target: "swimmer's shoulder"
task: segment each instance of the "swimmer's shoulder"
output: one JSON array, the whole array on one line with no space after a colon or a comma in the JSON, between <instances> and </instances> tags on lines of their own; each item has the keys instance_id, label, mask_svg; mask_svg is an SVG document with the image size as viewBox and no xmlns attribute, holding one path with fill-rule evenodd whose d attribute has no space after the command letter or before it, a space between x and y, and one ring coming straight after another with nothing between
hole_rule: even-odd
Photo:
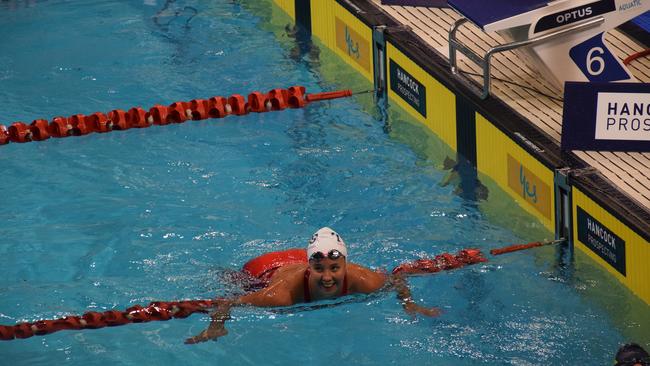
<instances>
[{"instance_id":1,"label":"swimmer's shoulder","mask_svg":"<svg viewBox=\"0 0 650 366\"><path fill-rule=\"evenodd\" d=\"M296 303L304 301L303 289L304 281L304 274L308 264L302 263L286 265L278 269L271 279L269 283L263 291L275 297L279 302L274 305L283 306L292 305Z\"/></svg>"},{"instance_id":2,"label":"swimmer's shoulder","mask_svg":"<svg viewBox=\"0 0 650 366\"><path fill-rule=\"evenodd\" d=\"M373 270L357 264L349 262L347 268L349 287L350 292L370 293L378 290L385 284L387 277L384 272Z\"/></svg>"},{"instance_id":3,"label":"swimmer's shoulder","mask_svg":"<svg viewBox=\"0 0 650 366\"><path fill-rule=\"evenodd\" d=\"M271 284L278 282L292 283L302 281L304 277L304 273L307 267L307 263L297 263L285 265L277 269L271 278L270 283Z\"/></svg>"}]
</instances>

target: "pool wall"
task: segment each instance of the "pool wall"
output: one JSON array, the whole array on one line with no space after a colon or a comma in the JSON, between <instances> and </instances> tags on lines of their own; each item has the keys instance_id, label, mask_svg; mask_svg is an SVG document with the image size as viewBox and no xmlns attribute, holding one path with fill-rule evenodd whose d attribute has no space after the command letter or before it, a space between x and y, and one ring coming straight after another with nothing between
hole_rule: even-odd
<instances>
[{"instance_id":1,"label":"pool wall","mask_svg":"<svg viewBox=\"0 0 650 366\"><path fill-rule=\"evenodd\" d=\"M643 300L650 305L650 285L645 267L650 261L650 214L642 207L614 188L612 184L572 154L561 153L557 143L503 103L493 98L482 100L465 84L453 77L446 59L422 41L409 29L399 24L367 0L273 0L295 23L310 33L376 87L385 86L378 94L390 105L397 105L430 130L456 152L458 162L465 161L474 166L476 178L489 177L521 207L558 238L567 237L571 246L579 249Z\"/></svg>"}]
</instances>

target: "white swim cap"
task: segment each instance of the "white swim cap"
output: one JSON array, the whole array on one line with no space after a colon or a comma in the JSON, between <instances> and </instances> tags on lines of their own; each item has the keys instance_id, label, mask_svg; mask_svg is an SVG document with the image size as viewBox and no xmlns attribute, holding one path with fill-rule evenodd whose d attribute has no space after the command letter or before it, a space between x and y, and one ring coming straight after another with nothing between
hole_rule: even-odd
<instances>
[{"instance_id":1,"label":"white swim cap","mask_svg":"<svg viewBox=\"0 0 650 366\"><path fill-rule=\"evenodd\" d=\"M310 258L315 253L320 252L326 256L332 250L338 250L347 260L347 250L344 242L337 232L328 227L324 227L315 232L309 242L307 249L307 257Z\"/></svg>"}]
</instances>

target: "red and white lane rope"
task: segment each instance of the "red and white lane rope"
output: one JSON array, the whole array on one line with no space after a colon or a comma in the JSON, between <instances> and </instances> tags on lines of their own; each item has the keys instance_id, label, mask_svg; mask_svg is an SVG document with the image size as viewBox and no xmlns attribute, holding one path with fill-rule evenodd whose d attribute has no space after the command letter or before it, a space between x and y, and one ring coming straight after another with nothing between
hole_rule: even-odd
<instances>
[{"instance_id":1,"label":"red and white lane rope","mask_svg":"<svg viewBox=\"0 0 650 366\"><path fill-rule=\"evenodd\" d=\"M188 102L178 101L167 106L155 105L147 111L139 107L134 107L127 110L115 109L107 113L96 112L89 115L77 114L68 117L58 116L53 118L49 121L44 119L36 119L30 125L19 121L7 126L0 124L0 146L10 142L21 143L46 140L52 137L59 138L71 136L80 136L92 133L104 133L116 130L126 130L132 128L145 128L154 125L165 125L173 123L182 123L189 120L201 120L211 118L221 118L231 115L245 115L252 112L259 113L283 110L289 108L301 108L313 102L352 96L353 92L349 90L307 94L304 86L293 86L286 89L273 89L267 93L253 92L246 98L239 94L234 94L227 98L219 96L212 97L207 99L194 99ZM365 93L370 91L364 91L356 94Z\"/></svg>"}]
</instances>

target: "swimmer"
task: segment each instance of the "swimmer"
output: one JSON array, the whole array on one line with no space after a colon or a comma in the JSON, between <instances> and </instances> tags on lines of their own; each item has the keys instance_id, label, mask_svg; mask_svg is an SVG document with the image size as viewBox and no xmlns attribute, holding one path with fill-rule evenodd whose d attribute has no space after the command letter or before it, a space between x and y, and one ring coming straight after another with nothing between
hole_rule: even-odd
<instances>
[{"instance_id":1,"label":"swimmer","mask_svg":"<svg viewBox=\"0 0 650 366\"><path fill-rule=\"evenodd\" d=\"M220 299L211 315L211 322L208 328L199 334L186 340L187 345L216 339L228 333L225 327L225 321L229 319L230 309L235 306L281 307L321 300L331 299L356 293L369 294L384 288L393 289L406 312L411 315L438 316L441 311L437 308L426 308L414 303L404 277L409 271L404 271L397 274L387 275L347 261L348 255L346 246L340 235L326 226L317 231L311 238L307 247L308 263L287 264L277 269L272 275L267 286L260 290L232 299Z\"/></svg>"},{"instance_id":2,"label":"swimmer","mask_svg":"<svg viewBox=\"0 0 650 366\"><path fill-rule=\"evenodd\" d=\"M650 354L644 349L639 345L635 343L629 343L620 347L615 357L615 366L646 366L650 365Z\"/></svg>"}]
</instances>

